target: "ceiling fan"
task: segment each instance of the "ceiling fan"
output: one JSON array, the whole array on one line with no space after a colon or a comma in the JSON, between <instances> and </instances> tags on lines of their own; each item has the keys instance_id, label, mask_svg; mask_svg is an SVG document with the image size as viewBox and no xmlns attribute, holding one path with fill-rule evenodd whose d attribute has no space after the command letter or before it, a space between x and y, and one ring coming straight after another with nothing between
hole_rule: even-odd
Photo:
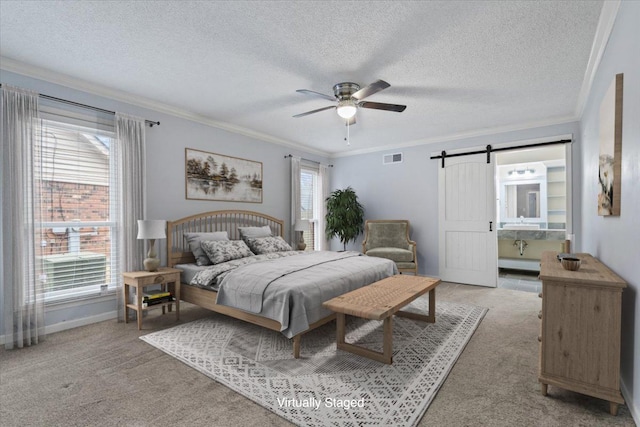
<instances>
[{"instance_id":1,"label":"ceiling fan","mask_svg":"<svg viewBox=\"0 0 640 427\"><path fill-rule=\"evenodd\" d=\"M298 118L326 110L335 109L338 115L347 121L347 125L356 124L355 115L358 108L365 108L401 112L407 109L405 105L383 103L364 101L364 99L384 89L390 87L390 84L382 80L378 80L362 88L358 84L350 82L345 82L339 83L333 86L334 96L327 95L317 92L305 89L296 90L296 92L317 96L332 101L337 101L337 105L329 106L299 114L292 116Z\"/></svg>"}]
</instances>

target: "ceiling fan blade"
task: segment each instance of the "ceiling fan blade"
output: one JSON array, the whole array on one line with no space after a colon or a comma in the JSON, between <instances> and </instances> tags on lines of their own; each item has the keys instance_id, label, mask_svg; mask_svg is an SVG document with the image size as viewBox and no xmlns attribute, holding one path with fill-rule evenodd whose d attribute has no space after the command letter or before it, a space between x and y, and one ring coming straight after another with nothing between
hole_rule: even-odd
<instances>
[{"instance_id":1,"label":"ceiling fan blade","mask_svg":"<svg viewBox=\"0 0 640 427\"><path fill-rule=\"evenodd\" d=\"M357 100L361 100L382 90L390 87L390 84L382 80L378 80L352 94L352 98Z\"/></svg>"},{"instance_id":2,"label":"ceiling fan blade","mask_svg":"<svg viewBox=\"0 0 640 427\"><path fill-rule=\"evenodd\" d=\"M336 100L335 96L326 95L321 93L309 90L303 89L298 89L300 90L296 90L296 92L307 94L315 96L318 96L331 101L336 101Z\"/></svg>"},{"instance_id":3,"label":"ceiling fan blade","mask_svg":"<svg viewBox=\"0 0 640 427\"><path fill-rule=\"evenodd\" d=\"M291 117L297 118L305 116L316 113L322 111L330 109L334 109L337 107L335 106L327 106L329 107L325 107L318 109L314 110L299 114L293 116Z\"/></svg>"},{"instance_id":4,"label":"ceiling fan blade","mask_svg":"<svg viewBox=\"0 0 640 427\"><path fill-rule=\"evenodd\" d=\"M383 110L387 111L402 112L406 109L406 105L391 104L374 102L362 102L357 104L358 106L364 108Z\"/></svg>"}]
</instances>

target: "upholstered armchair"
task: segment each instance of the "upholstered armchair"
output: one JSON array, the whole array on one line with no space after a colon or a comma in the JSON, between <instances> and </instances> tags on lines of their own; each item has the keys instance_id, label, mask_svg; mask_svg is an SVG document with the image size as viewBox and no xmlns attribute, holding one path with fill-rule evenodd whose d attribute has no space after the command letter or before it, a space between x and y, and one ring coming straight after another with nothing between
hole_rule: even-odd
<instances>
[{"instance_id":1,"label":"upholstered armchair","mask_svg":"<svg viewBox=\"0 0 640 427\"><path fill-rule=\"evenodd\" d=\"M400 272L411 272L417 275L418 269L416 253L416 242L409 239L409 229L410 225L408 220L367 220L365 223L365 237L363 243L363 251L364 255L386 258L395 262Z\"/></svg>"}]
</instances>

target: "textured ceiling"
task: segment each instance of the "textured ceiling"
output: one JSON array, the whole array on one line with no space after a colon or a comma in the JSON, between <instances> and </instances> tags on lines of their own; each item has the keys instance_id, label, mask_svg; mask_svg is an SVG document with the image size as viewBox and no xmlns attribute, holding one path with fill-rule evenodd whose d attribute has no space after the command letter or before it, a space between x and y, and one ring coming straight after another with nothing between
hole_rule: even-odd
<instances>
[{"instance_id":1,"label":"textured ceiling","mask_svg":"<svg viewBox=\"0 0 640 427\"><path fill-rule=\"evenodd\" d=\"M389 1L327 2L83 1L0 1L0 55L6 59L67 75L192 113L271 140L287 142L337 155L479 132L492 128L510 128L574 119L603 1L547 2L409 2ZM330 105L329 101L294 92L303 88L331 95L333 84L350 80L363 86L381 78L392 86L366 100L408 105L403 113L358 109L356 125L350 128L350 147L345 143L346 128L333 109L301 118L291 118L296 114Z\"/></svg>"}]
</instances>

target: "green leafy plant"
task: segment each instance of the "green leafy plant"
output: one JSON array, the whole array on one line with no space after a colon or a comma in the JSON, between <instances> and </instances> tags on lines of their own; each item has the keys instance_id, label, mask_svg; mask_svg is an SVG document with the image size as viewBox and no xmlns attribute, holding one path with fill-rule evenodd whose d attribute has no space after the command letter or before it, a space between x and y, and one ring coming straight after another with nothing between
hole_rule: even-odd
<instances>
[{"instance_id":1,"label":"green leafy plant","mask_svg":"<svg viewBox=\"0 0 640 427\"><path fill-rule=\"evenodd\" d=\"M328 239L337 236L343 244L344 250L346 250L346 244L354 239L364 231L364 208L359 202L356 193L351 187L347 187L345 190L334 190L326 200L327 204L326 225L326 235Z\"/></svg>"}]
</instances>

